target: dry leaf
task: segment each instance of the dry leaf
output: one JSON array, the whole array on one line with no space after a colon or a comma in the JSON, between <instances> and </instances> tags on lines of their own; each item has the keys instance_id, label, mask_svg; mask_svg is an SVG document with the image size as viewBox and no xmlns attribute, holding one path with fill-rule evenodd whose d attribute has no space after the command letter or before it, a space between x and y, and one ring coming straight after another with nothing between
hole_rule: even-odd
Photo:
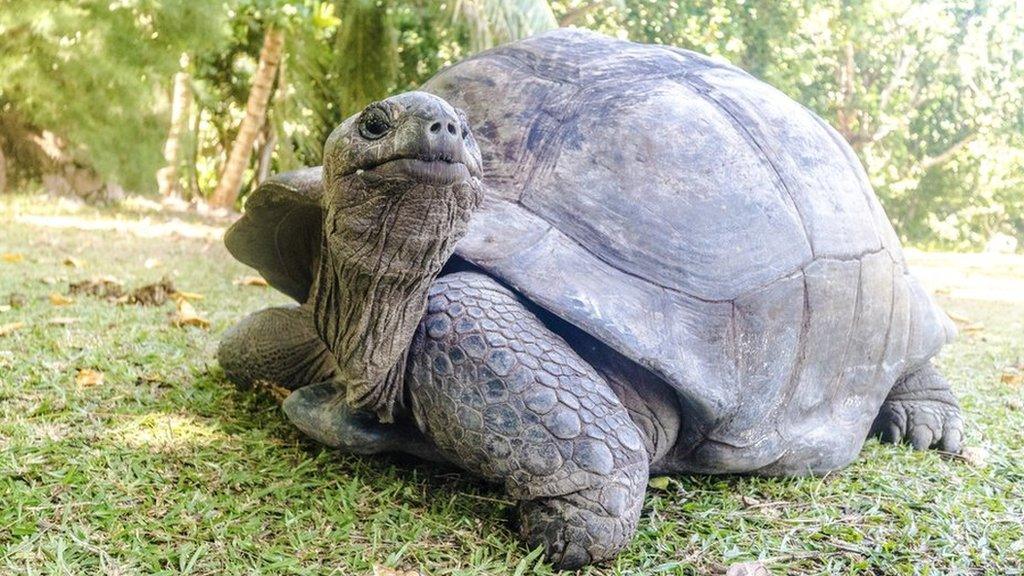
<instances>
[{"instance_id":1,"label":"dry leaf","mask_svg":"<svg viewBox=\"0 0 1024 576\"><path fill-rule=\"evenodd\" d=\"M10 263L16 263L24 261L24 256L20 253L3 253L0 257L3 261Z\"/></svg>"},{"instance_id":2,"label":"dry leaf","mask_svg":"<svg viewBox=\"0 0 1024 576\"><path fill-rule=\"evenodd\" d=\"M83 267L84 263L82 260L69 256L64 259L63 262L64 265L74 268L79 268Z\"/></svg>"},{"instance_id":3,"label":"dry leaf","mask_svg":"<svg viewBox=\"0 0 1024 576\"><path fill-rule=\"evenodd\" d=\"M104 381L104 375L102 372L88 368L82 368L77 371L75 378L76 385L83 387L88 387L102 385Z\"/></svg>"},{"instance_id":4,"label":"dry leaf","mask_svg":"<svg viewBox=\"0 0 1024 576\"><path fill-rule=\"evenodd\" d=\"M761 562L745 562L730 565L726 573L726 576L770 576L770 573L766 567Z\"/></svg>"},{"instance_id":5,"label":"dry leaf","mask_svg":"<svg viewBox=\"0 0 1024 576\"><path fill-rule=\"evenodd\" d=\"M982 468L987 465L988 456L988 452L985 448L981 447L968 446L963 448L960 457L968 464L975 467Z\"/></svg>"},{"instance_id":6,"label":"dry leaf","mask_svg":"<svg viewBox=\"0 0 1024 576\"><path fill-rule=\"evenodd\" d=\"M23 322L16 322L0 325L0 337L6 336L10 334L19 329L23 328L26 324Z\"/></svg>"},{"instance_id":7,"label":"dry leaf","mask_svg":"<svg viewBox=\"0 0 1024 576\"><path fill-rule=\"evenodd\" d=\"M204 299L204 295L197 293L181 291L175 291L170 295L177 301L185 300L187 301L200 300Z\"/></svg>"},{"instance_id":8,"label":"dry leaf","mask_svg":"<svg viewBox=\"0 0 1024 576\"><path fill-rule=\"evenodd\" d=\"M206 329L210 326L210 322L199 314L189 301L185 299L180 299L177 303L177 311L172 317L173 323L177 326L193 326Z\"/></svg>"},{"instance_id":9,"label":"dry leaf","mask_svg":"<svg viewBox=\"0 0 1024 576\"><path fill-rule=\"evenodd\" d=\"M144 267L147 269L151 269L162 265L162 263L159 259L153 258L147 258L144 263Z\"/></svg>"},{"instance_id":10,"label":"dry leaf","mask_svg":"<svg viewBox=\"0 0 1024 576\"><path fill-rule=\"evenodd\" d=\"M960 314L953 312L947 312L947 316L957 324L970 324L973 322L969 318Z\"/></svg>"},{"instance_id":11,"label":"dry leaf","mask_svg":"<svg viewBox=\"0 0 1024 576\"><path fill-rule=\"evenodd\" d=\"M268 283L265 278L258 276L247 276L236 279L234 282L235 285L246 286L267 287Z\"/></svg>"},{"instance_id":12,"label":"dry leaf","mask_svg":"<svg viewBox=\"0 0 1024 576\"><path fill-rule=\"evenodd\" d=\"M966 326L960 327L960 331L966 334L972 334L980 332L984 330L984 324L980 323L975 323Z\"/></svg>"},{"instance_id":13,"label":"dry leaf","mask_svg":"<svg viewBox=\"0 0 1024 576\"><path fill-rule=\"evenodd\" d=\"M1013 386L1018 386L1024 383L1024 374L1017 372L1005 372L1000 376L1000 381L1005 384Z\"/></svg>"},{"instance_id":14,"label":"dry leaf","mask_svg":"<svg viewBox=\"0 0 1024 576\"><path fill-rule=\"evenodd\" d=\"M63 306L73 304L74 300L58 293L50 293L49 299L52 305L57 306Z\"/></svg>"}]
</instances>

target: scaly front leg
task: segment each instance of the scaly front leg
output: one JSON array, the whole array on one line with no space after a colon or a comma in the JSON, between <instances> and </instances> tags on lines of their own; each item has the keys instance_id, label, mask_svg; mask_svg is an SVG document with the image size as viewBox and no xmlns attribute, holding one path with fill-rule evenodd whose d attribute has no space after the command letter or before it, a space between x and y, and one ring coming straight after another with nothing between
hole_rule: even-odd
<instances>
[{"instance_id":1,"label":"scaly front leg","mask_svg":"<svg viewBox=\"0 0 1024 576\"><path fill-rule=\"evenodd\" d=\"M648 455L642 435L615 393L593 367L583 361L564 340L547 329L512 293L488 277L473 273L457 273L438 279L430 292L427 314L414 338L410 354L411 365L409 391L415 419L420 427L453 463L491 480L502 483L510 496L519 500L520 532L529 548L542 546L549 561L566 570L613 557L629 542L637 526L648 475Z\"/></svg>"}]
</instances>

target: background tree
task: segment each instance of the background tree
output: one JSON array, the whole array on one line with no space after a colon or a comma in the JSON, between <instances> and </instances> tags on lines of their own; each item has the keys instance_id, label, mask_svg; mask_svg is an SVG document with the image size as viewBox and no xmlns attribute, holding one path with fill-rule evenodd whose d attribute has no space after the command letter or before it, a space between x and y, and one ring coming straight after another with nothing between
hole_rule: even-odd
<instances>
[{"instance_id":1,"label":"background tree","mask_svg":"<svg viewBox=\"0 0 1024 576\"><path fill-rule=\"evenodd\" d=\"M248 97L245 116L242 121L220 180L210 200L211 205L222 207L234 206L241 185L243 173L249 163L255 141L266 120L266 111L279 63L282 57L284 46L284 31L278 27L271 26L266 30L256 73L253 75L252 84Z\"/></svg>"},{"instance_id":2,"label":"background tree","mask_svg":"<svg viewBox=\"0 0 1024 576\"><path fill-rule=\"evenodd\" d=\"M67 152L74 160L95 168L102 176L139 192L154 191L154 174L163 162L161 151L167 132L167 101L162 84L178 69L179 55L187 50L215 51L224 35L228 15L224 4L179 0L140 0L111 2L107 0L4 0L0 5L0 114L6 117L0 125L9 131L4 136L6 152L19 171L31 174L39 156L29 153L32 135L46 129L67 143Z\"/></svg>"},{"instance_id":3,"label":"background tree","mask_svg":"<svg viewBox=\"0 0 1024 576\"><path fill-rule=\"evenodd\" d=\"M181 70L174 74L172 83L170 113L170 127L163 151L165 166L157 172L157 180L159 193L163 196L179 195L179 177L178 170L181 159L181 146L183 137L188 129L192 93L188 53L181 55Z\"/></svg>"},{"instance_id":4,"label":"background tree","mask_svg":"<svg viewBox=\"0 0 1024 576\"><path fill-rule=\"evenodd\" d=\"M729 60L805 104L828 120L854 147L903 239L921 245L978 249L999 232L1024 239L1024 20L1016 0L512 0L229 0L213 3L190 0L0 0L0 141L12 179L32 175L31 166L49 161L32 143L49 130L76 160L140 193L151 190L156 166L175 164L184 168L172 183L222 204L234 204L235 190L243 196L266 173L319 163L323 142L337 123L372 100L417 87L440 68L490 46L561 25L580 26L639 41L672 44ZM187 130L171 129L165 83L178 70L176 54L189 52L193 103ZM268 66L259 64L268 29L277 26L289 36L276 86L266 81ZM178 163L162 160L160 142L179 142ZM250 96L259 92L268 103L266 113L247 114Z\"/></svg>"}]
</instances>

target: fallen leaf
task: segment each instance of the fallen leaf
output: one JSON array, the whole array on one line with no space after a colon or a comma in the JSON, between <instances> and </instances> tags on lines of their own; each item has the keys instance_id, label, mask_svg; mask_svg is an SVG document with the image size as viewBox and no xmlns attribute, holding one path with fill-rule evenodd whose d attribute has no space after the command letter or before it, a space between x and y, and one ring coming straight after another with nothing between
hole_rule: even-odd
<instances>
[{"instance_id":1,"label":"fallen leaf","mask_svg":"<svg viewBox=\"0 0 1024 576\"><path fill-rule=\"evenodd\" d=\"M267 287L268 283L265 278L258 276L247 276L236 279L234 282L235 285L246 286Z\"/></svg>"},{"instance_id":2,"label":"fallen leaf","mask_svg":"<svg viewBox=\"0 0 1024 576\"><path fill-rule=\"evenodd\" d=\"M202 317L189 301L185 299L177 300L177 312L172 316L172 320L175 325L180 327L185 326L193 326L205 329L209 327L210 323L206 318Z\"/></svg>"},{"instance_id":3,"label":"fallen leaf","mask_svg":"<svg viewBox=\"0 0 1024 576\"><path fill-rule=\"evenodd\" d=\"M10 263L16 263L24 261L24 256L20 253L3 253L0 257L3 261Z\"/></svg>"},{"instance_id":4,"label":"fallen leaf","mask_svg":"<svg viewBox=\"0 0 1024 576\"><path fill-rule=\"evenodd\" d=\"M204 299L204 295L197 293L181 291L174 291L171 295L176 301L181 300L185 300L189 301L196 300L200 300Z\"/></svg>"},{"instance_id":5,"label":"fallen leaf","mask_svg":"<svg viewBox=\"0 0 1024 576\"><path fill-rule=\"evenodd\" d=\"M963 448L960 457L968 464L975 467L982 468L986 466L989 454L985 448L981 447L968 446Z\"/></svg>"},{"instance_id":6,"label":"fallen leaf","mask_svg":"<svg viewBox=\"0 0 1024 576\"><path fill-rule=\"evenodd\" d=\"M162 263L159 259L153 258L147 258L144 263L144 267L147 269L152 269L162 265Z\"/></svg>"},{"instance_id":7,"label":"fallen leaf","mask_svg":"<svg viewBox=\"0 0 1024 576\"><path fill-rule=\"evenodd\" d=\"M63 306L72 304L74 300L58 293L50 293L49 299L52 305L57 306Z\"/></svg>"},{"instance_id":8,"label":"fallen leaf","mask_svg":"<svg viewBox=\"0 0 1024 576\"><path fill-rule=\"evenodd\" d=\"M21 328L25 326L25 322L16 322L0 325L0 337L6 336Z\"/></svg>"},{"instance_id":9,"label":"fallen leaf","mask_svg":"<svg viewBox=\"0 0 1024 576\"><path fill-rule=\"evenodd\" d=\"M66 317L55 317L50 319L47 323L51 325L57 325L64 326L72 324L77 322L81 319L78 318Z\"/></svg>"},{"instance_id":10,"label":"fallen leaf","mask_svg":"<svg viewBox=\"0 0 1024 576\"><path fill-rule=\"evenodd\" d=\"M975 323L966 326L960 327L960 331L966 334L974 334L980 332L984 330L984 324L980 323Z\"/></svg>"},{"instance_id":11,"label":"fallen leaf","mask_svg":"<svg viewBox=\"0 0 1024 576\"><path fill-rule=\"evenodd\" d=\"M1018 386L1024 383L1024 374L1017 372L1005 372L1000 376L1000 381L1005 384L1013 386Z\"/></svg>"},{"instance_id":12,"label":"fallen leaf","mask_svg":"<svg viewBox=\"0 0 1024 576\"><path fill-rule=\"evenodd\" d=\"M50 276L40 279L40 281L44 284L49 285L53 285L58 283L58 279L55 277Z\"/></svg>"},{"instance_id":13,"label":"fallen leaf","mask_svg":"<svg viewBox=\"0 0 1024 576\"><path fill-rule=\"evenodd\" d=\"M64 259L63 262L64 265L74 268L79 268L83 267L84 263L82 260L69 256Z\"/></svg>"},{"instance_id":14,"label":"fallen leaf","mask_svg":"<svg viewBox=\"0 0 1024 576\"><path fill-rule=\"evenodd\" d=\"M83 387L88 387L102 385L105 377L103 372L88 368L82 368L77 371L75 378L76 385Z\"/></svg>"},{"instance_id":15,"label":"fallen leaf","mask_svg":"<svg viewBox=\"0 0 1024 576\"><path fill-rule=\"evenodd\" d=\"M658 476L650 479L648 483L649 487L656 490L661 490L663 491L668 489L670 485L670 478L666 476Z\"/></svg>"},{"instance_id":16,"label":"fallen leaf","mask_svg":"<svg viewBox=\"0 0 1024 576\"><path fill-rule=\"evenodd\" d=\"M947 312L947 316L957 324L969 324L973 322L967 317L957 313L953 312Z\"/></svg>"},{"instance_id":17,"label":"fallen leaf","mask_svg":"<svg viewBox=\"0 0 1024 576\"><path fill-rule=\"evenodd\" d=\"M770 573L766 567L761 562L745 562L730 565L726 573L726 576L770 576Z\"/></svg>"}]
</instances>

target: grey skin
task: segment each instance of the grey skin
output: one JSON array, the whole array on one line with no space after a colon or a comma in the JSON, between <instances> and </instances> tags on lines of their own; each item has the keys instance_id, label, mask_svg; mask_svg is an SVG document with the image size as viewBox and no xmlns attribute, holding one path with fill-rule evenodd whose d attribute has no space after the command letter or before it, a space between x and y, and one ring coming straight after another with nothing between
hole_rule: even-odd
<instances>
[{"instance_id":1,"label":"grey skin","mask_svg":"<svg viewBox=\"0 0 1024 576\"><path fill-rule=\"evenodd\" d=\"M282 399L287 418L321 443L361 455L395 450L449 462L503 486L518 503L519 529L528 547L541 546L556 567L570 568L611 558L629 542L639 517L649 473L823 474L855 459L867 437L958 453L963 428L956 400L930 360L956 331L907 269L899 243L850 147L812 112L732 66L683 50L622 42L588 32L559 30L483 53L443 71L418 91L372 105L340 126L325 144L325 166L280 175L259 188L225 239L231 252L301 304L251 314L223 337L219 358L229 378L241 386L268 385Z\"/></svg>"}]
</instances>

